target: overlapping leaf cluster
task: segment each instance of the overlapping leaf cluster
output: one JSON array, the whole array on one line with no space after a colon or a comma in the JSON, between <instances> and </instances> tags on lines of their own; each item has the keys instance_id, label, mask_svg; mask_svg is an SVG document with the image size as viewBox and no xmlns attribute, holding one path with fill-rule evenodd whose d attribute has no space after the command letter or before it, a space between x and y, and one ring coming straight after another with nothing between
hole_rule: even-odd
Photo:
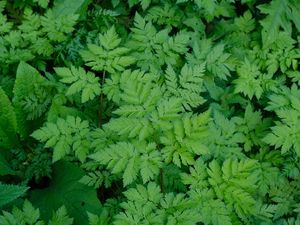
<instances>
[{"instance_id":1,"label":"overlapping leaf cluster","mask_svg":"<svg viewBox=\"0 0 300 225\"><path fill-rule=\"evenodd\" d=\"M163 224L172 225L295 225L300 224L300 140L300 66L300 3L296 0L257 1L253 0L114 0L104 1L80 0L1 0L0 5L0 203L1 211L0 224L103 225Z\"/></svg>"}]
</instances>

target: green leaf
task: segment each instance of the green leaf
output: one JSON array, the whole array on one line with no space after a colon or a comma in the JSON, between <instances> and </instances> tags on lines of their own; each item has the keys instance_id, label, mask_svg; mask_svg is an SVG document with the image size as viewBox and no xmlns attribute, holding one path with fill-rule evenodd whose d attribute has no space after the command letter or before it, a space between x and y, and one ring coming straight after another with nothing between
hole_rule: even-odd
<instances>
[{"instance_id":1,"label":"green leaf","mask_svg":"<svg viewBox=\"0 0 300 225\"><path fill-rule=\"evenodd\" d=\"M61 206L53 215L52 218L49 222L48 225L72 225L73 223L73 218L70 218L67 213L65 206Z\"/></svg>"},{"instance_id":2,"label":"green leaf","mask_svg":"<svg viewBox=\"0 0 300 225\"><path fill-rule=\"evenodd\" d=\"M232 225L231 219L230 216L229 211L226 207L226 206L221 200L217 199L218 200L212 199L207 201L206 200L203 204L203 206L201 209L201 213L203 216L203 221L208 224L219 225Z\"/></svg>"},{"instance_id":3,"label":"green leaf","mask_svg":"<svg viewBox=\"0 0 300 225\"><path fill-rule=\"evenodd\" d=\"M71 85L68 89L66 95L73 95L77 93L81 93L81 102L84 103L90 100L92 100L101 93L101 90L99 82L99 78L95 76L95 74L91 72L87 72L82 68L81 67L77 68L71 65L71 69L60 67L54 68L55 71L59 77L61 77L60 81L63 83L71 84Z\"/></svg>"},{"instance_id":4,"label":"green leaf","mask_svg":"<svg viewBox=\"0 0 300 225\"><path fill-rule=\"evenodd\" d=\"M31 192L30 200L33 204L35 206L40 208L42 217L47 219L51 218L53 210L56 210L64 204L70 216L74 218L74 224L78 224L87 225L88 221L87 211L97 214L101 209L101 205L97 197L96 191L91 187L89 187L78 182L84 173L80 168L68 162L61 161L54 164L53 173L53 178L50 183L49 187L42 190L35 190ZM63 210L60 214L64 214Z\"/></svg>"},{"instance_id":5,"label":"green leaf","mask_svg":"<svg viewBox=\"0 0 300 225\"><path fill-rule=\"evenodd\" d=\"M99 34L99 41L100 45L90 44L87 45L87 50L80 51L81 56L86 63L86 65L90 67L96 71L106 71L110 73L120 72L126 70L124 69L132 64L137 60L133 57L128 55L130 49L120 46L121 40L116 32L115 27L113 26L104 34Z\"/></svg>"},{"instance_id":6,"label":"green leaf","mask_svg":"<svg viewBox=\"0 0 300 225\"><path fill-rule=\"evenodd\" d=\"M144 184L145 183L156 178L159 173L159 170L162 166L162 162L160 152L156 150L156 145L153 143L149 143L141 142L136 145L129 143L123 142L119 142L113 145L110 145L102 151L96 152L89 157L93 159L99 163L103 165L107 165L107 168L111 170L113 174L123 173L123 183L125 187L130 184L137 179L139 172L142 178Z\"/></svg>"},{"instance_id":7,"label":"green leaf","mask_svg":"<svg viewBox=\"0 0 300 225\"><path fill-rule=\"evenodd\" d=\"M36 2L43 8L47 8L48 4L49 4L49 0L34 0L34 2Z\"/></svg>"},{"instance_id":8,"label":"green leaf","mask_svg":"<svg viewBox=\"0 0 300 225\"><path fill-rule=\"evenodd\" d=\"M52 9L55 16L61 16L73 14L79 14L81 18L82 17L86 15L88 5L90 4L91 0L55 0L53 4L54 5Z\"/></svg>"},{"instance_id":9,"label":"green leaf","mask_svg":"<svg viewBox=\"0 0 300 225\"><path fill-rule=\"evenodd\" d=\"M276 148L281 148L281 150L282 154L283 154L291 150L294 150L298 156L299 158L300 156L300 142L297 137L300 133L299 125L300 123L299 112L295 110L289 109L291 110L278 110L277 113L281 120L282 121L277 121L275 126L271 127L271 132L268 133L262 140L266 143L275 147Z\"/></svg>"},{"instance_id":10,"label":"green leaf","mask_svg":"<svg viewBox=\"0 0 300 225\"><path fill-rule=\"evenodd\" d=\"M35 131L31 135L32 137L42 142L45 142L45 148L49 147L53 147L53 163L61 159L73 151L75 155L81 162L85 161L87 154L89 150L89 141L86 136L90 133L88 121L82 121L80 117L68 116L65 120L60 118L54 123L49 122L43 127Z\"/></svg>"},{"instance_id":11,"label":"green leaf","mask_svg":"<svg viewBox=\"0 0 300 225\"><path fill-rule=\"evenodd\" d=\"M252 63L246 59L242 66L237 69L237 72L239 76L238 79L234 80L233 82L235 85L235 92L238 93L242 93L249 97L249 99L252 99L254 95L258 100L262 95L263 91L261 79L261 72L260 72L258 67L253 63Z\"/></svg>"},{"instance_id":12,"label":"green leaf","mask_svg":"<svg viewBox=\"0 0 300 225\"><path fill-rule=\"evenodd\" d=\"M208 127L208 123L210 120L210 113L211 112L207 111L199 115L194 115L186 113L181 118L172 121L171 129L164 128L164 123L160 124L162 130L165 130L160 137L160 141L164 146L162 149L162 153L164 160L168 163L172 162L179 167L183 165L192 165L195 163L194 158L195 155L205 155L209 153L207 148L204 143L207 138L210 134Z\"/></svg>"},{"instance_id":13,"label":"green leaf","mask_svg":"<svg viewBox=\"0 0 300 225\"><path fill-rule=\"evenodd\" d=\"M4 157L0 154L0 174L1 176L6 175L14 175L15 173L11 168L9 164Z\"/></svg>"},{"instance_id":14,"label":"green leaf","mask_svg":"<svg viewBox=\"0 0 300 225\"><path fill-rule=\"evenodd\" d=\"M292 31L292 25L289 20L294 20L297 27L299 30L299 23L295 17L297 15L299 15L299 3L296 1L289 1L291 0L284 1L278 0L274 0L267 4L259 5L258 7L263 14L268 14L265 18L260 21L260 22L264 28L268 33L271 36L275 34L279 31L280 28L282 28L287 32L290 34Z\"/></svg>"},{"instance_id":15,"label":"green leaf","mask_svg":"<svg viewBox=\"0 0 300 225\"><path fill-rule=\"evenodd\" d=\"M16 145L17 143L17 135L16 137L17 129L17 124L16 115L13 107L9 99L6 94L0 86L0 147L6 148L10 148Z\"/></svg>"},{"instance_id":16,"label":"green leaf","mask_svg":"<svg viewBox=\"0 0 300 225\"><path fill-rule=\"evenodd\" d=\"M1 207L6 204L9 203L23 195L28 189L28 187L20 186L16 185L12 185L4 184L0 183L0 207Z\"/></svg>"},{"instance_id":17,"label":"green leaf","mask_svg":"<svg viewBox=\"0 0 300 225\"><path fill-rule=\"evenodd\" d=\"M46 110L48 105L51 101L51 96L50 89L47 88L48 84L48 80L41 76L41 75L35 68L24 62L20 62L17 69L15 84L13 90L14 95L13 100L13 104L15 108L15 112L16 114L18 131L22 137L27 137L32 131L35 127L33 121L28 121L28 116L30 113L34 113L38 110L40 110L41 114ZM28 96L31 96L37 99L37 107L33 108L33 111L29 112L24 106Z\"/></svg>"},{"instance_id":18,"label":"green leaf","mask_svg":"<svg viewBox=\"0 0 300 225\"><path fill-rule=\"evenodd\" d=\"M138 60L137 62L138 66L144 70L148 70L149 68L159 71L162 65L167 64L173 65L180 64L180 55L187 53L187 47L190 37L190 35L186 32L182 31L173 36L169 36L169 30L165 29L158 31L154 25L150 22L148 22L140 15L137 12L134 19L134 25L135 27L131 29L132 31L128 45L134 52L131 54Z\"/></svg>"},{"instance_id":19,"label":"green leaf","mask_svg":"<svg viewBox=\"0 0 300 225\"><path fill-rule=\"evenodd\" d=\"M78 14L71 14L63 15L65 14L57 15L52 11L54 10L47 10L45 14L41 18L41 23L43 27L43 31L47 34L48 39L50 39L50 41L57 42L62 42L67 40L69 34L75 29L74 26L75 26L78 19Z\"/></svg>"},{"instance_id":20,"label":"green leaf","mask_svg":"<svg viewBox=\"0 0 300 225\"><path fill-rule=\"evenodd\" d=\"M237 215L241 218L243 218L247 215L252 215L256 213L256 207L255 209L256 202L254 196L255 191L257 188L257 181L258 181L256 169L257 169L257 161L249 159L239 161L231 159L227 159L223 164L221 169L219 164L215 160L210 163L207 172L210 178L208 180L210 184L213 188L216 194L219 199L224 199L225 203L229 208L232 204Z\"/></svg>"},{"instance_id":21,"label":"green leaf","mask_svg":"<svg viewBox=\"0 0 300 225\"><path fill-rule=\"evenodd\" d=\"M15 225L23 224L38 225L42 225L45 223L44 222L40 220L40 213L39 209L35 209L32 205L28 200L24 200L23 208L21 209L14 207L11 213L4 211L3 210L3 215L0 215L0 225L6 225L10 224Z\"/></svg>"}]
</instances>

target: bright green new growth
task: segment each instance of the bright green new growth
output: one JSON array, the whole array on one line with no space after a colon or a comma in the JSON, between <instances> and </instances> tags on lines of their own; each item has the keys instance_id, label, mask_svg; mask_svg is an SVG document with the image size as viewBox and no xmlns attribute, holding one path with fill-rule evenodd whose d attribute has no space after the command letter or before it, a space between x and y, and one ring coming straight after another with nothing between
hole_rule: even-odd
<instances>
[{"instance_id":1,"label":"bright green new growth","mask_svg":"<svg viewBox=\"0 0 300 225\"><path fill-rule=\"evenodd\" d=\"M167 29L157 31L154 25L150 22L147 23L143 17L137 13L134 19L134 28L132 28L132 35L130 40L128 43L129 48L135 50L132 54L137 60L138 58L137 65L145 70L160 70L160 67L166 64L175 65L180 63L180 55L187 53L187 45L190 38L187 32L179 32L174 36L169 36L169 30Z\"/></svg>"},{"instance_id":2,"label":"bright green new growth","mask_svg":"<svg viewBox=\"0 0 300 225\"><path fill-rule=\"evenodd\" d=\"M73 66L71 66L71 69L65 68L54 68L58 76L61 77L60 82L68 84L71 84L66 93L67 96L76 94L81 92L81 102L83 103L89 100L93 99L101 93L101 90L99 82L99 78L95 77L94 73L90 72L85 72L83 68L79 68L77 69Z\"/></svg>"},{"instance_id":3,"label":"bright green new growth","mask_svg":"<svg viewBox=\"0 0 300 225\"><path fill-rule=\"evenodd\" d=\"M114 145L111 145L106 149L91 156L95 160L104 165L108 165L107 168L110 169L113 174L117 174L123 172L123 182L124 186L129 184L136 180L138 175L142 177L143 183L147 183L149 180L153 180L159 173L159 170L162 166L162 161L161 156L154 143L150 143L147 145L144 143L138 143L134 145L124 142L120 142Z\"/></svg>"},{"instance_id":4,"label":"bright green new growth","mask_svg":"<svg viewBox=\"0 0 300 225\"><path fill-rule=\"evenodd\" d=\"M86 159L89 149L89 141L86 136L89 132L89 126L88 121L83 121L78 117L74 117L68 116L66 120L59 118L56 123L48 123L40 129L35 131L31 136L40 141L45 143L44 147L46 148L53 147L53 162L57 161L69 154L72 153L82 162Z\"/></svg>"},{"instance_id":5,"label":"bright green new growth","mask_svg":"<svg viewBox=\"0 0 300 225\"><path fill-rule=\"evenodd\" d=\"M0 0L0 208L0 225L134 225L296 225L300 225L300 162L300 89L299 61L300 57L300 5L297 0L278 0L266 1L244 0L111 0L107 1L87 0Z\"/></svg>"},{"instance_id":6,"label":"bright green new growth","mask_svg":"<svg viewBox=\"0 0 300 225\"><path fill-rule=\"evenodd\" d=\"M128 189L124 194L128 201L121 204L121 207L126 211L116 215L114 224L117 225L144 224L144 223L155 224L185 224L189 225L193 224L197 221L197 217L196 210L191 209L191 204L188 200L184 198L184 194L177 194L170 193L163 195L160 191L159 187L154 183L149 183L146 187L141 185L137 185L137 187Z\"/></svg>"},{"instance_id":7,"label":"bright green new growth","mask_svg":"<svg viewBox=\"0 0 300 225\"><path fill-rule=\"evenodd\" d=\"M99 34L98 41L101 45L93 44L87 44L88 50L82 50L80 53L87 66L90 66L93 70L98 71L107 71L111 73L118 71L123 71L127 67L135 62L134 58L126 55L131 50L120 46L121 40L116 32L114 27L110 28L105 34Z\"/></svg>"},{"instance_id":8,"label":"bright green new growth","mask_svg":"<svg viewBox=\"0 0 300 225\"><path fill-rule=\"evenodd\" d=\"M205 102L204 98L201 96L201 92L204 92L205 90L203 86L203 78L205 69L204 68L204 64L200 65L192 66L185 64L181 71L180 77L178 76L171 66L168 66L166 73L166 79L165 83L170 96L174 96L183 98L182 100L183 104L186 109L191 110L191 107L197 107Z\"/></svg>"}]
</instances>

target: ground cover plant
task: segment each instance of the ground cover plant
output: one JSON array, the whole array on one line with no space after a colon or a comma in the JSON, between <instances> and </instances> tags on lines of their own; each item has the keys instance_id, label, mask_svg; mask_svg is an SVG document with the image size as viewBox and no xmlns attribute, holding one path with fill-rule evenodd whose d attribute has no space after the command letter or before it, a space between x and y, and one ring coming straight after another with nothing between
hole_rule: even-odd
<instances>
[{"instance_id":1,"label":"ground cover plant","mask_svg":"<svg viewBox=\"0 0 300 225\"><path fill-rule=\"evenodd\" d=\"M299 68L300 50L300 0L86 0L0 0L0 225L210 225L300 225L300 72Z\"/></svg>"}]
</instances>

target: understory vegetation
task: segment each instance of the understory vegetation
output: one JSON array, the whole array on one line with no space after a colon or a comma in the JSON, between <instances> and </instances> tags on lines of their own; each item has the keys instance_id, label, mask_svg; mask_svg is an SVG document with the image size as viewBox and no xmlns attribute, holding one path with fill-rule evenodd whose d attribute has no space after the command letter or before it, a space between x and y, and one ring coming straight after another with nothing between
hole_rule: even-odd
<instances>
[{"instance_id":1,"label":"understory vegetation","mask_svg":"<svg viewBox=\"0 0 300 225\"><path fill-rule=\"evenodd\" d=\"M0 225L230 225L300 225L300 66L300 0L89 0L0 0Z\"/></svg>"}]
</instances>

